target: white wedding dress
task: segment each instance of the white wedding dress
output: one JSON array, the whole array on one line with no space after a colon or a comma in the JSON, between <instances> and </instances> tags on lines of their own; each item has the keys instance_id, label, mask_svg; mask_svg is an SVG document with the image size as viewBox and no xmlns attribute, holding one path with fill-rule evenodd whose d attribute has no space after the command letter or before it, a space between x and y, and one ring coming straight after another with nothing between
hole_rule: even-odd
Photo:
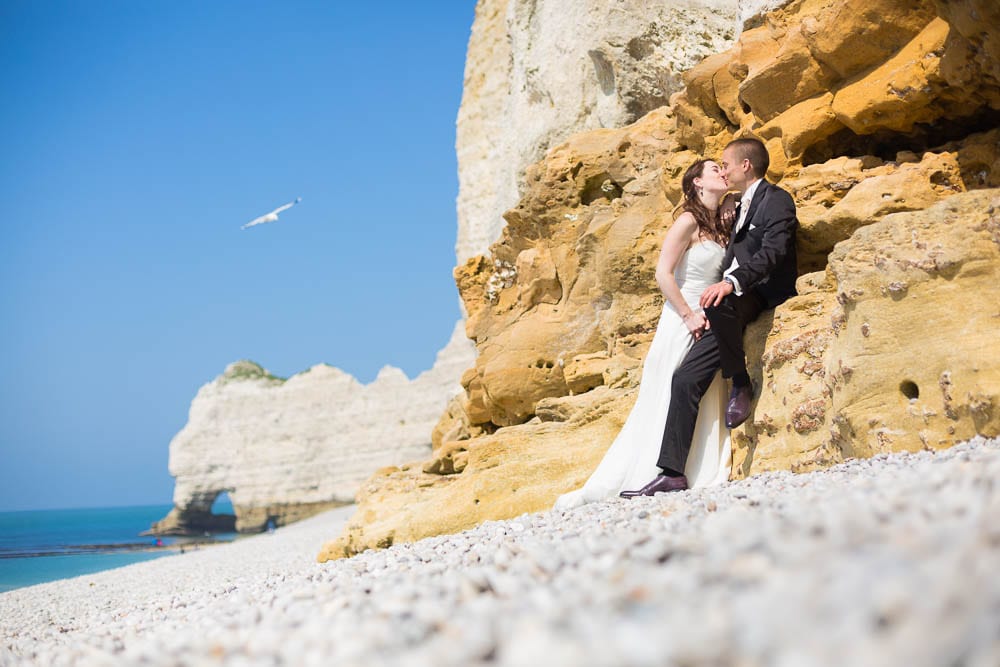
<instances>
[{"instance_id":1,"label":"white wedding dress","mask_svg":"<svg viewBox=\"0 0 1000 667\"><path fill-rule=\"evenodd\" d=\"M643 365L643 373L636 401L624 425L597 468L583 487L559 497L554 508L564 510L588 503L615 497L623 490L639 489L661 472L657 465L670 399L672 377L694 341L682 319L667 301L661 314L654 337ZM701 400L694 437L684 471L690 487L704 487L728 481L731 465L731 449L729 431L723 424L726 401L725 385L721 373L717 373L710 387ZM694 245L686 251L675 270L675 276L684 299L693 310L700 311L698 300L705 288L721 279L724 250L718 243L707 241Z\"/></svg>"}]
</instances>

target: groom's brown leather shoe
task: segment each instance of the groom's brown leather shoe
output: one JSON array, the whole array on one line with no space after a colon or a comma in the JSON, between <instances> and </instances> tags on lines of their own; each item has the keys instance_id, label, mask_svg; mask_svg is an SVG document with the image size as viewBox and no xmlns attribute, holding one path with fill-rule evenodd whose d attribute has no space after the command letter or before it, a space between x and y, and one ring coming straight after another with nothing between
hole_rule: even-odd
<instances>
[{"instance_id":1,"label":"groom's brown leather shoe","mask_svg":"<svg viewBox=\"0 0 1000 667\"><path fill-rule=\"evenodd\" d=\"M753 384L741 387L733 387L731 394L730 400L727 406L725 418L726 426L731 429L735 428L745 422L749 416L754 393L754 389Z\"/></svg>"},{"instance_id":2,"label":"groom's brown leather shoe","mask_svg":"<svg viewBox=\"0 0 1000 667\"><path fill-rule=\"evenodd\" d=\"M660 474L649 483L640 489L635 491L622 491L619 495L624 498L631 498L639 496L652 496L657 493L686 490L689 487L685 476L673 477Z\"/></svg>"}]
</instances>

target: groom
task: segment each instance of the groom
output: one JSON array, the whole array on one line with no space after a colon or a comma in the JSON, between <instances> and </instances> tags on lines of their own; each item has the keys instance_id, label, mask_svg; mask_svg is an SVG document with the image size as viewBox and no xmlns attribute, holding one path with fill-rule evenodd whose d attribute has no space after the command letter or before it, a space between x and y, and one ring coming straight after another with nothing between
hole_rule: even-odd
<instances>
[{"instance_id":1,"label":"groom","mask_svg":"<svg viewBox=\"0 0 1000 667\"><path fill-rule=\"evenodd\" d=\"M732 391L726 411L726 426L732 429L743 423L749 416L754 390L747 369L743 344L744 329L765 309L773 308L795 295L796 267L795 232L798 224L793 200L787 192L763 179L769 165L769 154L761 141L751 138L733 140L723 151L721 165L728 184L741 194L737 216L723 262L723 280L706 288L699 300L710 326L694 344L674 375L667 419L657 466L664 471L640 490L621 492L621 497L648 496L661 492L682 490L689 487L683 472L694 433L700 401L721 366L723 377L732 380Z\"/></svg>"}]
</instances>

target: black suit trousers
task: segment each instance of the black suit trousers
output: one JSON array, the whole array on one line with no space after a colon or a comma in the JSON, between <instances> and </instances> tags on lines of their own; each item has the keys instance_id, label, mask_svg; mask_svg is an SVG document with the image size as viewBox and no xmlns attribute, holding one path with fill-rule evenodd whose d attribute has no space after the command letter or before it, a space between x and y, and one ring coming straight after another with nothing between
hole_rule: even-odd
<instances>
[{"instance_id":1,"label":"black suit trousers","mask_svg":"<svg viewBox=\"0 0 1000 667\"><path fill-rule=\"evenodd\" d=\"M657 466L679 472L684 470L696 426L700 400L711 384L717 371L721 368L725 379L747 371L743 343L743 334L747 325L758 317L764 308L764 303L751 289L740 296L730 294L716 307L708 307L704 312L711 326L700 339L696 341L673 375L669 408Z\"/></svg>"}]
</instances>

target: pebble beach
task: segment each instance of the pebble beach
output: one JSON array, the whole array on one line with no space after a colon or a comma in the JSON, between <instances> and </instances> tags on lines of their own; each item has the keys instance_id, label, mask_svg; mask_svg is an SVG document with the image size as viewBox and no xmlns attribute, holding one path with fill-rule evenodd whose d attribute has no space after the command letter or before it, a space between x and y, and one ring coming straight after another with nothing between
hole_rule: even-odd
<instances>
[{"instance_id":1,"label":"pebble beach","mask_svg":"<svg viewBox=\"0 0 1000 667\"><path fill-rule=\"evenodd\" d=\"M1000 441L980 438L941 452L882 455L807 474L769 473L719 486L626 501L618 499L565 512L540 512L329 563L314 562L323 542L336 536L354 508L342 508L269 533L173 557L0 594L0 665L607 665L879 665L995 667L1000 655Z\"/></svg>"}]
</instances>

